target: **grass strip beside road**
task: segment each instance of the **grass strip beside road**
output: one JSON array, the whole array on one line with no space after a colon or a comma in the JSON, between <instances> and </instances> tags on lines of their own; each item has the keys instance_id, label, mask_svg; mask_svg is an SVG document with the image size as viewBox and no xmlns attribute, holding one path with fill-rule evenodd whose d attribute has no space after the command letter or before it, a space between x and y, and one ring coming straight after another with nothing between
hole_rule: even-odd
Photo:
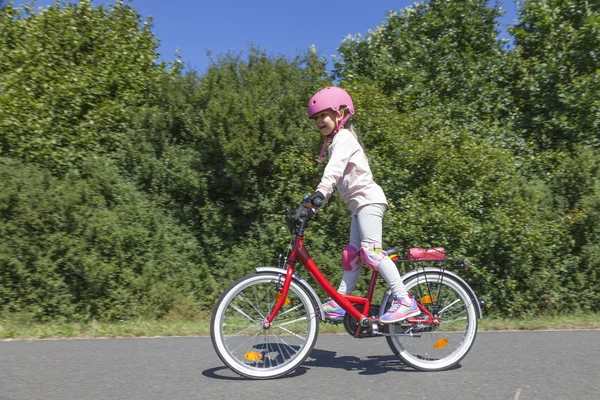
<instances>
[{"instance_id":1,"label":"grass strip beside road","mask_svg":"<svg viewBox=\"0 0 600 400\"><path fill-rule=\"evenodd\" d=\"M114 322L101 322L93 321L85 323L53 322L44 323L34 322L22 316L0 318L0 340L13 339L48 339L71 338L103 338L126 337L188 336L205 336L210 334L210 322L208 318L194 321L174 320L141 320ZM579 329L600 329L600 314L576 314L565 316L555 316L513 319L505 318L485 318L480 320L479 331L511 330L556 330ZM345 332L343 326L320 323L320 334L339 334Z\"/></svg>"}]
</instances>

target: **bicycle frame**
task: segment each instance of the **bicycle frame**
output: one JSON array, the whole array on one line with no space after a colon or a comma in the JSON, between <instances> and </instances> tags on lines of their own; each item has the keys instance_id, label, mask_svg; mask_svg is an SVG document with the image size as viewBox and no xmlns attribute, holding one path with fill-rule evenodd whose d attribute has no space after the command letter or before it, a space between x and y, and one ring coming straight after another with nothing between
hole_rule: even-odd
<instances>
[{"instance_id":1,"label":"bicycle frame","mask_svg":"<svg viewBox=\"0 0 600 400\"><path fill-rule=\"evenodd\" d=\"M272 322L283 305L287 296L291 282L293 278L295 266L298 261L304 265L314 279L325 292L352 317L357 321L359 321L359 325L356 330L355 337L358 337L361 327L367 327L379 323L378 318L373 318L366 316L370 309L376 283L379 273L373 269L372 272L366 296L362 297L353 295L341 294L335 289L321 271L312 258L304 245L303 236L304 228L306 221L302 220L299 228L292 231L297 234L288 258L286 266L286 276L281 291L281 295L270 312L263 324L265 329L270 327ZM419 309L427 316L424 318L412 318L406 319L410 323L434 324L436 325L440 323L439 318L431 314L427 309L417 302ZM362 305L362 312L353 304Z\"/></svg>"},{"instance_id":2,"label":"bicycle frame","mask_svg":"<svg viewBox=\"0 0 600 400\"><path fill-rule=\"evenodd\" d=\"M370 308L373 295L378 275L378 271L372 271L372 274L367 293L365 297L351 295L341 294L334 288L318 267L308 252L304 245L303 236L298 232L294 243L290 252L286 267L286 277L282 288L280 297L267 317L265 323L265 327L269 327L272 322L284 303L294 274L295 266L298 260L304 265L311 275L323 290L356 320L360 322L362 326L368 326L379 321L375 318L370 318L365 315ZM353 303L363 305L363 312L358 310Z\"/></svg>"}]
</instances>

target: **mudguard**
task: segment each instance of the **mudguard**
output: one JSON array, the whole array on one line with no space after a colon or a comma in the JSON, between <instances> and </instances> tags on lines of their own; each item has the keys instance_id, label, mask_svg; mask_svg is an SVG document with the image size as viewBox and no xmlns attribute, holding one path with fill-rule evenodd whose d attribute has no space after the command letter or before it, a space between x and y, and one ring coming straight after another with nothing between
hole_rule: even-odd
<instances>
[{"instance_id":1,"label":"mudguard","mask_svg":"<svg viewBox=\"0 0 600 400\"><path fill-rule=\"evenodd\" d=\"M471 287L461 277L454 273L445 269L443 270L439 268L432 267L422 268L414 270L408 272L401 277L404 283L412 278L416 275L425 273L432 272L442 273L448 276L457 281L470 296L475 305L475 310L478 318L481 319L482 317L482 312L480 303L475 293ZM391 291L389 289L383 297L382 302L380 308L380 316L385 312L385 306L388 300L391 295Z\"/></svg>"},{"instance_id":2,"label":"mudguard","mask_svg":"<svg viewBox=\"0 0 600 400\"><path fill-rule=\"evenodd\" d=\"M307 291L313 299L314 303L317 307L319 313L323 322L325 319L325 315L322 308L322 303L319 298L315 290L301 277L295 274L293 276L293 280ZM273 267L266 267L256 267L255 270L259 273L269 272L283 275L285 279L286 270L281 268Z\"/></svg>"}]
</instances>

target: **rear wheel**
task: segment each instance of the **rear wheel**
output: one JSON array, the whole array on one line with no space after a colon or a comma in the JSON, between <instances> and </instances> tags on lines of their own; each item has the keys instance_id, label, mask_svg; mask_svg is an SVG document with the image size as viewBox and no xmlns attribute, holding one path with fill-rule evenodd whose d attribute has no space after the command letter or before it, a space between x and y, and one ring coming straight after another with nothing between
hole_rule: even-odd
<instances>
[{"instance_id":1,"label":"rear wheel","mask_svg":"<svg viewBox=\"0 0 600 400\"><path fill-rule=\"evenodd\" d=\"M217 302L211 318L211 337L214 348L221 359L230 369L243 376L256 379L267 379L282 376L292 371L306 359L315 344L318 335L319 321L312 299L304 288L292 281L288 294L280 311L274 319L270 328L263 328L263 323L280 296L280 292L285 276L274 273L260 273L245 276L234 283L225 291Z\"/></svg>"},{"instance_id":2,"label":"rear wheel","mask_svg":"<svg viewBox=\"0 0 600 400\"><path fill-rule=\"evenodd\" d=\"M399 323L386 325L388 333L398 335L386 337L388 343L393 352L407 364L419 370L434 371L448 369L457 364L469 351L475 339L478 321L474 301L467 290L457 281L451 277L440 272L433 271L417 274L404 283L409 293L432 314L440 318L440 325ZM423 314L414 318L423 318Z\"/></svg>"}]
</instances>

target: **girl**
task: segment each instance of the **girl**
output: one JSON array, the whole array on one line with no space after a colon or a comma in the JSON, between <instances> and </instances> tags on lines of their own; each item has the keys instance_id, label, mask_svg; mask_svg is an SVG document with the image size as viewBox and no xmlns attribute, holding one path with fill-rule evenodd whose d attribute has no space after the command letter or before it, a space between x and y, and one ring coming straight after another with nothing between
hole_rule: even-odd
<instances>
[{"instance_id":1,"label":"girl","mask_svg":"<svg viewBox=\"0 0 600 400\"><path fill-rule=\"evenodd\" d=\"M385 194L379 185L375 183L364 151L349 120L350 116L355 113L351 97L347 92L337 87L326 87L315 94L311 99L308 106L308 117L314 120L317 127L325 139L319 158L320 163L329 142L328 161L321 180L314 193L305 200L306 205L313 207L312 201L317 198L327 201L336 187L352 214L349 244L342 251L343 279L337 291L342 294L351 294L359 278L361 269L363 263L372 269L378 271L390 287L395 297L388 312L379 317L382 323L394 323L419 314L419 310L414 299L409 296L395 265L382 249L382 218L387 205ZM334 300L330 299L322 307L328 318L339 321L346 313Z\"/></svg>"}]
</instances>

